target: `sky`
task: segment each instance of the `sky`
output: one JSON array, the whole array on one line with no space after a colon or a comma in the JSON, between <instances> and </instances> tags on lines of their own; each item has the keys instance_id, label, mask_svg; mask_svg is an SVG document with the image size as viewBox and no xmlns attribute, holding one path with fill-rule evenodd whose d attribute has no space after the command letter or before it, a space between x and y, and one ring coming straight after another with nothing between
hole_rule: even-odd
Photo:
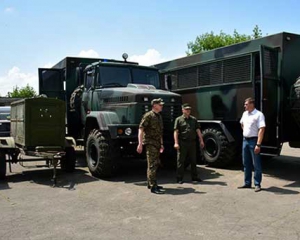
<instances>
[{"instance_id":1,"label":"sky","mask_svg":"<svg viewBox=\"0 0 300 240\"><path fill-rule=\"evenodd\" d=\"M300 34L300 1L296 0L254 0L250 1L234 0L189 0L183 1L177 0L153 0L149 1L141 0L90 0L86 1L70 0L0 0L0 96L4 96L16 86L23 87L29 84L38 92L38 68L50 68L65 57L88 57L116 59L121 60L125 51L129 56L129 60L138 62L142 65L150 65L186 56L187 43L195 40L197 36L207 32L219 33L221 31L230 34L236 29L241 34L251 34L254 27L258 25L264 35L269 35L285 31Z\"/></svg>"}]
</instances>

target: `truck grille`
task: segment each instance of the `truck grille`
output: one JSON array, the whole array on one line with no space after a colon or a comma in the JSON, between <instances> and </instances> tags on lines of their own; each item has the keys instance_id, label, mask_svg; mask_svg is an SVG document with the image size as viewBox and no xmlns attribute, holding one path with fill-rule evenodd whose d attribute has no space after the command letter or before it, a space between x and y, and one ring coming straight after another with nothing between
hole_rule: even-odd
<instances>
[{"instance_id":1,"label":"truck grille","mask_svg":"<svg viewBox=\"0 0 300 240\"><path fill-rule=\"evenodd\" d=\"M164 129L168 131L173 131L174 123L176 118L181 115L181 105L171 105L165 104L163 108L163 111L161 112L163 120ZM143 105L142 108L142 113L144 114L152 109L150 105L146 107L146 105Z\"/></svg>"}]
</instances>

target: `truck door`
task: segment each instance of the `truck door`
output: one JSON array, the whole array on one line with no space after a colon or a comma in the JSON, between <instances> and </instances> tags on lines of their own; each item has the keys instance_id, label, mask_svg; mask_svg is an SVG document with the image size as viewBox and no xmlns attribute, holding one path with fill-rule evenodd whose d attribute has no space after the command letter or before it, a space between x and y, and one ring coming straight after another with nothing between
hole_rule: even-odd
<instances>
[{"instance_id":1,"label":"truck door","mask_svg":"<svg viewBox=\"0 0 300 240\"><path fill-rule=\"evenodd\" d=\"M82 96L82 102L81 107L82 105L81 114L81 119L83 124L85 124L86 120L86 117L89 112L93 110L93 105L92 107L94 88L95 74L95 70L94 68L89 70L84 73L84 90Z\"/></svg>"},{"instance_id":2,"label":"truck door","mask_svg":"<svg viewBox=\"0 0 300 240\"><path fill-rule=\"evenodd\" d=\"M44 94L48 96L46 97L56 98L60 99L64 101L67 99L65 99L64 78L64 69L56 69L50 68L52 69L44 68L40 68L38 69L39 75L39 94Z\"/></svg>"},{"instance_id":3,"label":"truck door","mask_svg":"<svg viewBox=\"0 0 300 240\"><path fill-rule=\"evenodd\" d=\"M279 106L280 102L279 89L278 58L279 48L272 48L264 46L261 46L260 51L260 97L259 95L260 102L258 108L264 113L266 122L266 127L262 149L262 153L264 153L267 155L276 155L280 153L281 146L280 142L279 133Z\"/></svg>"}]
</instances>

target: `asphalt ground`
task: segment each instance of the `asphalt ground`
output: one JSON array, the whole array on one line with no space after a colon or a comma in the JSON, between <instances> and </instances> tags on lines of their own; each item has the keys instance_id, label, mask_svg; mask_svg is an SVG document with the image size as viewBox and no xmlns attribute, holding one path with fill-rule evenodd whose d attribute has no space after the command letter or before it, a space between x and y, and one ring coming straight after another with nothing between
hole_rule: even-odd
<instances>
[{"instance_id":1,"label":"asphalt ground","mask_svg":"<svg viewBox=\"0 0 300 240\"><path fill-rule=\"evenodd\" d=\"M52 170L42 167L36 167L30 163L25 169L19 165L12 165L12 173L8 173L6 181L0 183L0 239L113 239L230 239L300 239L300 150L288 148L285 144L281 156L263 162L263 174L262 191L257 193L252 189L236 189L243 184L243 173L240 165L225 169L210 168L204 165L198 165L199 176L205 181L195 185L190 181L189 168L186 172L184 185L175 184L175 171L160 169L158 175L158 182L165 188L165 194L161 195L152 194L146 187L146 161L132 161L122 165L121 172L115 177L109 180L99 180L90 175L80 158L79 166L74 173L67 174L59 170L57 187L53 188Z\"/></svg>"}]
</instances>

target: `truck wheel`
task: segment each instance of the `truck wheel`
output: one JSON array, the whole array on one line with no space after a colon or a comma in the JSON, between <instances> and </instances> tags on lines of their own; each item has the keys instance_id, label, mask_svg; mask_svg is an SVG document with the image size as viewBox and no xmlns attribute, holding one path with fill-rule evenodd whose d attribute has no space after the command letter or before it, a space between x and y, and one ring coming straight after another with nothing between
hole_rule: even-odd
<instances>
[{"instance_id":1,"label":"truck wheel","mask_svg":"<svg viewBox=\"0 0 300 240\"><path fill-rule=\"evenodd\" d=\"M62 158L61 163L61 169L67 172L73 172L75 169L76 157L76 153L74 147L67 147L65 150L65 154L66 154L64 158Z\"/></svg>"},{"instance_id":2,"label":"truck wheel","mask_svg":"<svg viewBox=\"0 0 300 240\"><path fill-rule=\"evenodd\" d=\"M86 154L87 164L90 171L92 175L96 177L103 178L111 177L113 173L115 161L119 151L114 141L104 136L99 130L93 129L88 136L86 144Z\"/></svg>"},{"instance_id":3,"label":"truck wheel","mask_svg":"<svg viewBox=\"0 0 300 240\"><path fill-rule=\"evenodd\" d=\"M223 167L227 165L234 160L236 153L236 149L234 144L229 143L222 131L218 129L212 128L208 128L203 131L203 137L205 145L203 152L204 158L208 165L216 167Z\"/></svg>"},{"instance_id":4,"label":"truck wheel","mask_svg":"<svg viewBox=\"0 0 300 240\"><path fill-rule=\"evenodd\" d=\"M4 179L6 175L6 155L4 151L2 150L0 150L0 179Z\"/></svg>"}]
</instances>

